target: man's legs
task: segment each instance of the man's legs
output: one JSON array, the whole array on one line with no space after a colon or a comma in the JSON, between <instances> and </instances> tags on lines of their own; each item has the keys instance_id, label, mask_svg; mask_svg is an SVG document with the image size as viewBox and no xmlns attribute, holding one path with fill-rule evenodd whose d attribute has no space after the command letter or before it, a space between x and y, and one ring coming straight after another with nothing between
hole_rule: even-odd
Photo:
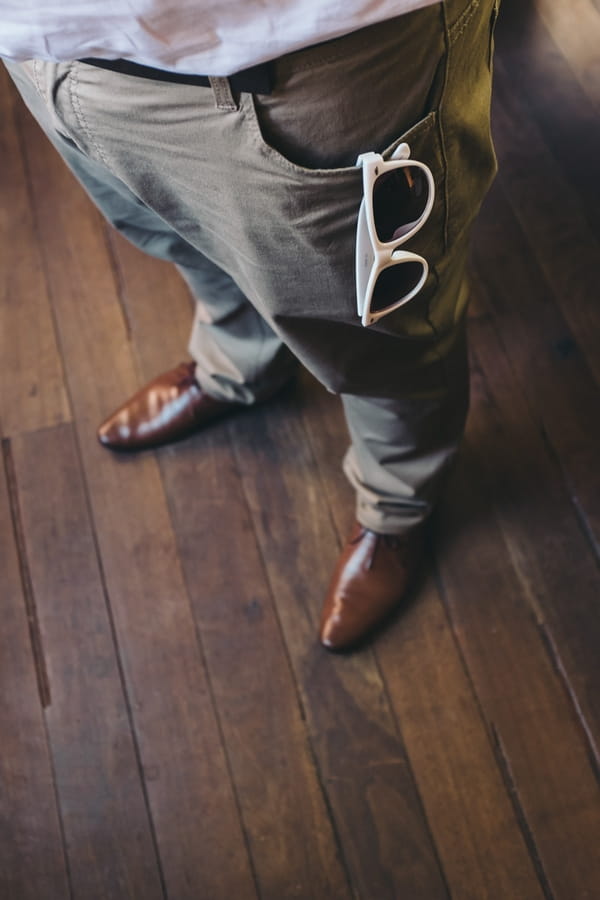
<instances>
[{"instance_id":1,"label":"man's legs","mask_svg":"<svg viewBox=\"0 0 600 900\"><path fill-rule=\"evenodd\" d=\"M461 326L446 360L446 378L437 390L425 395L376 398L343 394L344 408L352 442L344 460L344 472L357 493L356 518L364 527L381 534L405 534L429 516L439 493L440 482L454 457L464 426L468 408L468 374L464 331Z\"/></svg>"},{"instance_id":2,"label":"man's legs","mask_svg":"<svg viewBox=\"0 0 600 900\"><path fill-rule=\"evenodd\" d=\"M467 232L495 168L488 130L492 0L450 0L443 6L434 6L319 47L292 54L276 63L276 91L268 97L237 96L232 107L216 108L209 90L148 82L79 65L57 67L53 95L61 128L89 158L102 164L173 231L236 283L274 332L329 389L342 394L354 444L345 466L358 494L358 518L364 532L347 551L335 577L324 619L323 641L334 648L354 641L398 600L410 568L380 536L411 534L428 513L441 476L459 441L466 408L467 385L462 322L466 299L463 277ZM431 274L423 290L414 300L365 330L357 320L353 278L354 237L361 194L360 172L352 165L358 153L374 149L389 155L401 141L408 141L414 157L429 164L438 192L431 217L408 247L428 258ZM363 568L353 565L368 537L376 556L366 554ZM349 608L360 614L346 627Z\"/></svg>"},{"instance_id":3,"label":"man's legs","mask_svg":"<svg viewBox=\"0 0 600 900\"><path fill-rule=\"evenodd\" d=\"M22 65L6 64L32 114L109 223L141 250L157 258L175 263L197 303L188 349L195 363L194 374L203 391L216 400L247 405L266 399L288 380L295 367L295 360L278 337L249 302L232 279L189 243L154 211L141 201L123 181L113 175L102 161L94 159L80 150L74 140L66 136L50 99L54 83L47 71L55 66L29 62Z\"/></svg>"},{"instance_id":4,"label":"man's legs","mask_svg":"<svg viewBox=\"0 0 600 900\"><path fill-rule=\"evenodd\" d=\"M468 370L464 314L469 293L464 272L469 229L496 168L491 140L489 115L494 27L500 0L479 3L447 0L444 13L444 28L446 44L444 86L436 107L444 164L444 186L436 179L437 192L444 191L444 252L435 263L436 288L429 305L427 317L433 331L429 354L437 355L437 373L428 389L418 384L428 367L424 366L415 380L400 380L395 395L343 396L352 442L343 467L357 494L357 521L362 524L351 535L335 571L323 611L320 631L322 643L334 650L351 646L382 621L404 592L417 565L422 544L421 526L439 493L441 481L458 447L468 408Z\"/></svg>"}]
</instances>

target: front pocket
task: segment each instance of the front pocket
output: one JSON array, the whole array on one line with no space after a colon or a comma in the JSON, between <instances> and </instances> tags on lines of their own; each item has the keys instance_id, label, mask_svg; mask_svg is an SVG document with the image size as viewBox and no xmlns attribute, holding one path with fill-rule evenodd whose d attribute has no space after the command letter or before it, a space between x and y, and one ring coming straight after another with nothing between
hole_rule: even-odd
<instances>
[{"instance_id":1,"label":"front pocket","mask_svg":"<svg viewBox=\"0 0 600 900\"><path fill-rule=\"evenodd\" d=\"M325 166L304 164L307 161L300 162L300 157L306 157L308 150L302 151L279 133L276 140L273 133L261 122L261 111L258 107L255 96L251 94L242 95L240 103L240 110L243 114L249 127L253 133L256 147L261 155L272 161L275 165L286 172L302 176L315 176L319 178L352 173L356 168L354 164L357 154L344 154L353 158L343 165L329 165ZM310 136L306 135L306 143L307 149L311 142Z\"/></svg>"},{"instance_id":2,"label":"front pocket","mask_svg":"<svg viewBox=\"0 0 600 900\"><path fill-rule=\"evenodd\" d=\"M234 155L240 154L241 172L252 178L255 216L245 224L244 239L265 247L260 258L263 297L269 297L269 311L276 321L307 318L361 326L356 311L355 267L356 227L362 195L362 170L355 165L328 169L310 169L291 161L265 141L252 114L252 98L245 94L243 101L245 140L231 150ZM428 338L432 331L428 319L430 298L437 282L436 268L444 250L445 196L445 168L438 126L438 113L434 111L394 137L385 147L375 148L387 159L402 141L410 145L413 158L426 164L432 171L436 193L434 205L428 220L404 247L427 258L431 275L422 292L404 307L371 328ZM271 237L276 238L275 248L270 246Z\"/></svg>"},{"instance_id":3,"label":"front pocket","mask_svg":"<svg viewBox=\"0 0 600 900\"><path fill-rule=\"evenodd\" d=\"M327 168L309 168L289 159L277 148L268 143L263 136L252 95L243 97L242 109L253 134L256 148L266 167L275 166L274 178L284 172L288 190L287 204L289 213L293 219L296 209L302 213L297 220L300 225L305 209L322 210L322 221L328 223L327 243L332 237L333 217L337 209L341 221L350 222L354 231L362 194L362 171L355 165ZM426 249L429 264L433 266L444 250L445 199L445 167L438 125L438 112L433 111L393 140L383 149L367 145L360 151L377 150L387 160L403 141L409 144L412 158L426 164L432 171L436 194L432 213L423 228L407 243L406 248L421 253L419 246Z\"/></svg>"}]
</instances>

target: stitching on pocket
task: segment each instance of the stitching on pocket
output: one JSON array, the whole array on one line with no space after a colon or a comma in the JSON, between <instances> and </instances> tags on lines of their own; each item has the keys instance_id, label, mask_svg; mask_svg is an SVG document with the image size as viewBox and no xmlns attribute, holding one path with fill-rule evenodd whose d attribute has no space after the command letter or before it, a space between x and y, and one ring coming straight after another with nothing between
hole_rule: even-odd
<instances>
[{"instance_id":1,"label":"stitching on pocket","mask_svg":"<svg viewBox=\"0 0 600 900\"><path fill-rule=\"evenodd\" d=\"M469 7L463 12L459 18L448 30L448 37L450 45L451 45L458 39L468 26L471 20L479 8L481 4L480 0L473 0Z\"/></svg>"},{"instance_id":2,"label":"stitching on pocket","mask_svg":"<svg viewBox=\"0 0 600 900\"><path fill-rule=\"evenodd\" d=\"M259 151L264 155L272 159L277 164L296 176L307 177L314 177L323 179L337 175L341 176L359 172L355 165L327 168L313 168L305 167L290 160L266 140L261 129L260 118L256 106L254 94L242 94L240 102L240 112L258 144Z\"/></svg>"},{"instance_id":3,"label":"stitching on pocket","mask_svg":"<svg viewBox=\"0 0 600 900\"><path fill-rule=\"evenodd\" d=\"M83 132L87 137L91 147L93 147L101 160L109 169L108 161L101 147L94 137L83 112L79 96L76 92L79 85L78 75L79 73L78 68L79 64L76 60L72 65L67 77L68 77L70 82L68 87L69 95L74 113L78 123Z\"/></svg>"},{"instance_id":4,"label":"stitching on pocket","mask_svg":"<svg viewBox=\"0 0 600 900\"><path fill-rule=\"evenodd\" d=\"M272 159L279 166L296 176L325 179L337 176L343 177L354 174L358 179L359 171L355 165L327 168L315 168L305 167L290 160L275 147L268 142L263 135L258 112L253 94L245 94L241 96L239 110L257 143L259 151L264 155ZM380 152L383 157L388 158L398 145L404 141L409 142L413 139L434 129L437 121L437 111L434 110L410 128Z\"/></svg>"},{"instance_id":5,"label":"stitching on pocket","mask_svg":"<svg viewBox=\"0 0 600 900\"><path fill-rule=\"evenodd\" d=\"M413 150L411 142L415 137L420 138L425 135L436 126L438 116L437 110L433 110L422 119L406 131L381 152L384 159L388 159L391 155L401 143L408 143L411 148L411 154Z\"/></svg>"},{"instance_id":6,"label":"stitching on pocket","mask_svg":"<svg viewBox=\"0 0 600 900\"><path fill-rule=\"evenodd\" d=\"M45 101L45 96L41 81L41 74L39 68L39 60L35 59L32 62L32 69L34 85L42 99Z\"/></svg>"},{"instance_id":7,"label":"stitching on pocket","mask_svg":"<svg viewBox=\"0 0 600 900\"><path fill-rule=\"evenodd\" d=\"M499 12L499 0L495 0L490 20L490 35L488 61L488 68L492 71L494 48L494 34Z\"/></svg>"}]
</instances>

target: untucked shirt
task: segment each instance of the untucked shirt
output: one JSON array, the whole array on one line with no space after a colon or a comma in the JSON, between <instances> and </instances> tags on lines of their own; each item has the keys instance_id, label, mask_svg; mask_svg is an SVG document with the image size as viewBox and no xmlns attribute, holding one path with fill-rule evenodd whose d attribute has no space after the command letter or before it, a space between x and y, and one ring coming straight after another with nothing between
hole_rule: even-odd
<instances>
[{"instance_id":1,"label":"untucked shirt","mask_svg":"<svg viewBox=\"0 0 600 900\"><path fill-rule=\"evenodd\" d=\"M295 50L349 33L363 27L433 4L439 0L0 0L0 57L18 60L33 58L60 61L89 57L128 59L146 65L181 72L224 76Z\"/></svg>"}]
</instances>

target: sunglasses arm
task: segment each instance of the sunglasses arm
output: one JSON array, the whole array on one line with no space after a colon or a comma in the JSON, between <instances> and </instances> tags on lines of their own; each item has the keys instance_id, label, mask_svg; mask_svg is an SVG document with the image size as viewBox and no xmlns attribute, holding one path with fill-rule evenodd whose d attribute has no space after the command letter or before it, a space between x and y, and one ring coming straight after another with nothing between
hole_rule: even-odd
<instances>
[{"instance_id":1,"label":"sunglasses arm","mask_svg":"<svg viewBox=\"0 0 600 900\"><path fill-rule=\"evenodd\" d=\"M356 162L356 167L361 167L365 164L380 162L384 162L383 157L379 154L371 151L359 155ZM410 159L410 146L406 143L400 143L389 158L392 160L406 160Z\"/></svg>"}]
</instances>

